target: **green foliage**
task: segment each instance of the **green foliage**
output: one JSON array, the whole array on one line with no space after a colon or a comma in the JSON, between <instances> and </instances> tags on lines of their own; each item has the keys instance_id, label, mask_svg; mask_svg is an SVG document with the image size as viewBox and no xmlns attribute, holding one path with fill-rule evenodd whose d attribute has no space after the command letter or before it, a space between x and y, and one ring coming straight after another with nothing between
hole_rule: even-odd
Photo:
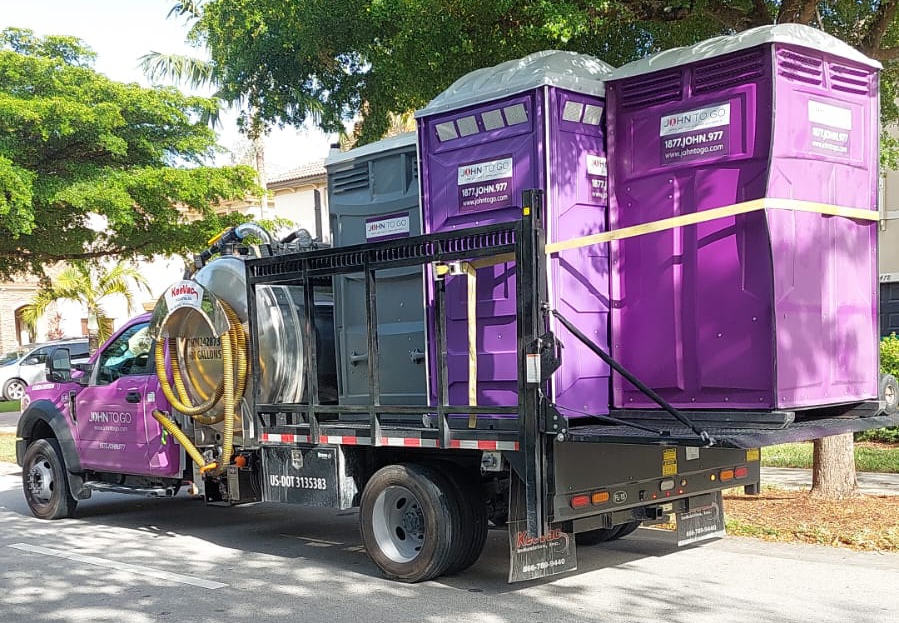
<instances>
[{"instance_id":1,"label":"green foliage","mask_svg":"<svg viewBox=\"0 0 899 623\"><path fill-rule=\"evenodd\" d=\"M45 285L38 290L33 299L23 310L23 320L32 327L45 314L51 304L64 300L79 302L85 305L89 316L96 316L99 325L98 336L100 343L109 338L112 325L111 319L103 308L103 300L112 295L119 295L125 298L129 313L133 313L134 308L131 284L149 293L149 287L146 279L139 271L125 262L120 261L108 269L82 261L74 261L50 284Z\"/></svg>"},{"instance_id":2,"label":"green foliage","mask_svg":"<svg viewBox=\"0 0 899 623\"><path fill-rule=\"evenodd\" d=\"M217 82L227 100L242 98L266 123L297 124L313 118L325 131L342 131L344 122L361 113L365 118L359 142L364 143L380 137L388 126L388 114L420 108L464 73L544 49L564 49L592 54L616 66L662 49L687 44L765 24L795 22L821 27L874 57L889 61L899 56L899 28L895 19L897 0L762 1L752 0L699 0L673 3L660 0L626 0L622 2L599 2L580 0L496 0L487 3L474 0L212 0L202 4L202 16L191 31L191 39L208 45ZM899 117L895 102L898 67L889 66L883 74L883 127L894 124ZM897 141L885 140L884 164L897 164Z\"/></svg>"},{"instance_id":3,"label":"green foliage","mask_svg":"<svg viewBox=\"0 0 899 623\"><path fill-rule=\"evenodd\" d=\"M0 33L0 280L26 270L41 275L45 265L60 261L98 258L106 256L130 257L187 252L199 248L214 233L240 220L240 215L217 216L213 208L224 201L242 198L257 190L251 168L204 166L217 150L214 132L201 121L218 111L218 100L186 96L171 88L148 88L113 81L91 69L93 54L77 39L65 37L36 38L29 30L8 29Z\"/></svg>"},{"instance_id":4,"label":"green foliage","mask_svg":"<svg viewBox=\"0 0 899 623\"><path fill-rule=\"evenodd\" d=\"M882 338L880 345L880 369L881 373L893 375L899 379L899 337L893 332L890 336Z\"/></svg>"},{"instance_id":5,"label":"green foliage","mask_svg":"<svg viewBox=\"0 0 899 623\"><path fill-rule=\"evenodd\" d=\"M873 429L856 433L855 437L855 441L862 441L895 444L899 444L899 427Z\"/></svg>"},{"instance_id":6,"label":"green foliage","mask_svg":"<svg viewBox=\"0 0 899 623\"><path fill-rule=\"evenodd\" d=\"M792 443L762 448L762 466L769 467L811 468L813 463L813 452L812 443ZM857 445L854 449L856 467L859 472L899 473L899 447L885 447Z\"/></svg>"}]
</instances>

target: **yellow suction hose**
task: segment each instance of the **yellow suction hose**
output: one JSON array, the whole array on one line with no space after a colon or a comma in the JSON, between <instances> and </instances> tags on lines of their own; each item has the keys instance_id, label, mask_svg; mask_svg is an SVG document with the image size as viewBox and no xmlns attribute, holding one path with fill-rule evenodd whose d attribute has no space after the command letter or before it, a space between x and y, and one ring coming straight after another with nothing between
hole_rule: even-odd
<instances>
[{"instance_id":1,"label":"yellow suction hose","mask_svg":"<svg viewBox=\"0 0 899 623\"><path fill-rule=\"evenodd\" d=\"M168 380L163 340L157 340L155 354L156 371L162 391L173 408L203 424L213 424L224 420L223 429L222 455L219 465L223 467L229 465L233 454L233 439L236 415L235 406L244 393L248 368L245 333L239 319L230 306L221 302L231 326L221 338L223 369L223 379L209 398L198 405L191 404L177 356L178 338L171 337L167 339L174 389ZM217 467L215 462L207 464L204 458L191 441L175 423L161 412L154 410L153 415L167 431L175 437L204 472ZM205 415L218 404L219 399L223 399L223 413L217 416ZM237 359L237 377L235 385L234 371L234 360L235 350Z\"/></svg>"},{"instance_id":2,"label":"yellow suction hose","mask_svg":"<svg viewBox=\"0 0 899 623\"><path fill-rule=\"evenodd\" d=\"M158 410L153 410L152 415L166 431L173 435L191 457L201 468L201 473L217 467L216 462L207 463L202 455L196 447L180 428L169 418L162 412Z\"/></svg>"}]
</instances>

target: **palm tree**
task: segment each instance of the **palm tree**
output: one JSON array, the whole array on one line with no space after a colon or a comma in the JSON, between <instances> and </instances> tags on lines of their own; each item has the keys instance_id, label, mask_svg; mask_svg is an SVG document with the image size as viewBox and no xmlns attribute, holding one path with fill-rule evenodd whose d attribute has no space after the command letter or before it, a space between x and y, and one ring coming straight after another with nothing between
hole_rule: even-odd
<instances>
[{"instance_id":1,"label":"palm tree","mask_svg":"<svg viewBox=\"0 0 899 623\"><path fill-rule=\"evenodd\" d=\"M151 51L140 58L140 65L148 79L154 82L165 80L194 89L199 89L209 86L216 86L213 63L195 57L176 54L166 54L155 51ZM265 171L264 144L265 127L251 109L249 116L247 135L252 146L253 158L253 166L257 174L257 180L262 191L260 198L260 215L264 217L268 202L267 179ZM204 0L182 0L175 3L169 11L167 18L184 17L195 23L190 29L187 38L189 42L199 39L196 35L197 23L202 16L203 4ZM218 89L212 96L231 106L240 106L240 99L224 98L222 90ZM203 120L214 127L220 124L217 110Z\"/></svg>"},{"instance_id":2,"label":"palm tree","mask_svg":"<svg viewBox=\"0 0 899 623\"><path fill-rule=\"evenodd\" d=\"M30 303L23 310L23 320L32 327L54 302L65 300L80 302L86 307L89 318L96 318L98 326L95 334L89 326L89 341L91 352L101 343L110 337L112 330L111 319L107 314L102 303L109 296L118 294L124 297L130 314L134 309L133 293L130 287L132 283L140 289L150 291L147 281L137 269L123 261L119 261L108 270L80 261L69 264L53 282L40 288Z\"/></svg>"}]
</instances>

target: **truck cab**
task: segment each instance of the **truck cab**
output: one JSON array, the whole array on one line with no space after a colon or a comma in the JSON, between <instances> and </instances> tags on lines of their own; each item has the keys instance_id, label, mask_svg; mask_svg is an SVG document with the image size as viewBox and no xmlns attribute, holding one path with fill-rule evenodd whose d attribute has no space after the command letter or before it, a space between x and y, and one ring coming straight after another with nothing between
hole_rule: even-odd
<instances>
[{"instance_id":1,"label":"truck cab","mask_svg":"<svg viewBox=\"0 0 899 623\"><path fill-rule=\"evenodd\" d=\"M23 468L28 504L38 515L58 512L73 500L88 498L91 490L132 487L167 493L180 483L183 467L180 447L170 439L152 415L153 409L168 410L168 404L159 388L152 357L154 343L149 334L150 314L143 314L130 320L97 350L86 363L71 370L71 353L62 345L49 354L48 381L30 386L22 400L23 410L17 429L17 461Z\"/></svg>"}]
</instances>

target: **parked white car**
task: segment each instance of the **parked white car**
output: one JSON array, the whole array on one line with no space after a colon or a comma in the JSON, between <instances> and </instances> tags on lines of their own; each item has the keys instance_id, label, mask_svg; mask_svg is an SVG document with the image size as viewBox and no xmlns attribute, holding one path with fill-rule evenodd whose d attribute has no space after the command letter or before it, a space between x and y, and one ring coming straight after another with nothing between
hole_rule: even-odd
<instances>
[{"instance_id":1,"label":"parked white car","mask_svg":"<svg viewBox=\"0 0 899 623\"><path fill-rule=\"evenodd\" d=\"M87 361L89 357L88 344L87 338L66 338L45 343L28 345L16 350L0 355L0 392L3 400L21 400L28 385L46 380L46 373L45 368L48 354L55 348L62 346L69 348L71 359L73 364Z\"/></svg>"}]
</instances>

